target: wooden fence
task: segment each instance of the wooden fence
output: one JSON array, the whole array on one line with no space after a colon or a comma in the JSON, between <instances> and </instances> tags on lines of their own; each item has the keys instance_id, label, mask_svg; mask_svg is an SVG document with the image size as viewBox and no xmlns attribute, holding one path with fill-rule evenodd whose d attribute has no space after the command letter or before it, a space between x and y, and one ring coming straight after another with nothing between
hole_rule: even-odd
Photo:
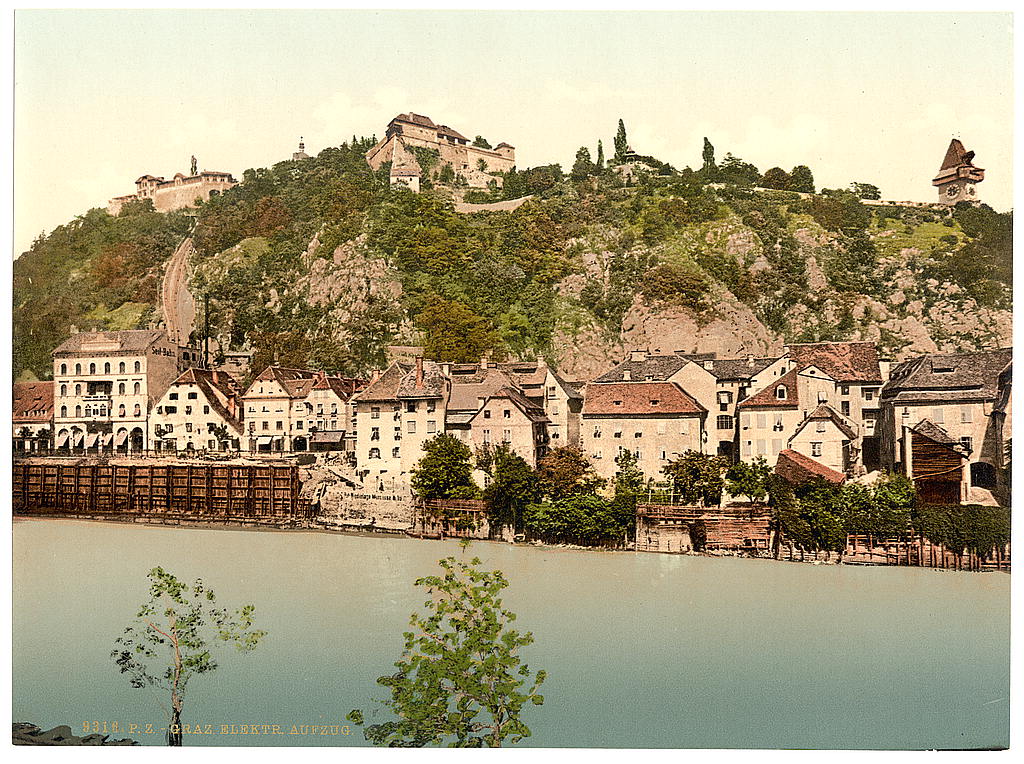
<instances>
[{"instance_id":1,"label":"wooden fence","mask_svg":"<svg viewBox=\"0 0 1024 764\"><path fill-rule=\"evenodd\" d=\"M57 515L128 519L145 518L208 521L246 521L278 524L312 518L314 512L308 501L300 497L298 467L294 465L95 465L15 464L13 472L13 510L16 515Z\"/></svg>"},{"instance_id":2,"label":"wooden fence","mask_svg":"<svg viewBox=\"0 0 1024 764\"><path fill-rule=\"evenodd\" d=\"M751 505L745 506L707 507L661 504L638 504L637 509L636 532L636 550L643 551L685 552L699 547L704 550L731 551L742 551L750 553L766 553L770 545L770 510L766 507ZM700 529L704 533L703 541L694 537Z\"/></svg>"},{"instance_id":3,"label":"wooden fence","mask_svg":"<svg viewBox=\"0 0 1024 764\"><path fill-rule=\"evenodd\" d=\"M486 539L490 538L490 528L486 513L486 504L483 500L465 499L463 500L434 500L418 501L415 507L414 535L427 538L457 538Z\"/></svg>"},{"instance_id":4,"label":"wooden fence","mask_svg":"<svg viewBox=\"0 0 1024 764\"><path fill-rule=\"evenodd\" d=\"M986 559L972 553L960 554L950 550L940 544L935 544L923 537L909 537L877 539L867 535L849 535L843 560L847 563L881 565L904 565L975 571L984 570L1010 570L1010 544L998 549Z\"/></svg>"}]
</instances>

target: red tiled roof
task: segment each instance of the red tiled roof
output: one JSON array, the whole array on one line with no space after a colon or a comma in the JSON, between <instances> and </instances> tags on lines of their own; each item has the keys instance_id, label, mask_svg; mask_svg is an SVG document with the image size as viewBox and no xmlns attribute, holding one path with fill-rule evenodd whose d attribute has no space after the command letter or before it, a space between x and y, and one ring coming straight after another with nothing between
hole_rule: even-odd
<instances>
[{"instance_id":1,"label":"red tiled roof","mask_svg":"<svg viewBox=\"0 0 1024 764\"><path fill-rule=\"evenodd\" d=\"M612 382L591 385L587 386L582 412L583 416L658 416L696 414L703 413L707 410L676 384L671 382L631 382L617 383Z\"/></svg>"},{"instance_id":2,"label":"red tiled roof","mask_svg":"<svg viewBox=\"0 0 1024 764\"><path fill-rule=\"evenodd\" d=\"M790 358L796 362L796 369L801 370L812 365L821 369L838 382L882 382L876 345L871 342L830 342L828 343L794 344L787 346Z\"/></svg>"},{"instance_id":3,"label":"red tiled roof","mask_svg":"<svg viewBox=\"0 0 1024 764\"><path fill-rule=\"evenodd\" d=\"M831 483L840 484L846 481L845 475L817 462L813 459L790 449L784 449L779 454L775 469L775 473L790 483L795 484L803 483L816 478L821 478Z\"/></svg>"},{"instance_id":4,"label":"red tiled roof","mask_svg":"<svg viewBox=\"0 0 1024 764\"><path fill-rule=\"evenodd\" d=\"M739 403L739 408L765 407L780 408L798 408L799 402L797 383L798 373L795 368L753 396ZM784 385L787 389L785 398L778 398L776 392L777 388Z\"/></svg>"},{"instance_id":5,"label":"red tiled roof","mask_svg":"<svg viewBox=\"0 0 1024 764\"><path fill-rule=\"evenodd\" d=\"M41 423L50 421L53 415L54 397L52 380L45 382L16 382L13 386L13 420L15 424L31 422Z\"/></svg>"}]
</instances>

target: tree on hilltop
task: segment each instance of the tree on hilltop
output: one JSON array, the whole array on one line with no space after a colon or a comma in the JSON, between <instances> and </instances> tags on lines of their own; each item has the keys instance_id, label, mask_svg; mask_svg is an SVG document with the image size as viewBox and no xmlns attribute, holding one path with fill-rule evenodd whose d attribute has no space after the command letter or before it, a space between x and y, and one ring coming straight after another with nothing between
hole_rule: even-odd
<instances>
[{"instance_id":1,"label":"tree on hilltop","mask_svg":"<svg viewBox=\"0 0 1024 764\"><path fill-rule=\"evenodd\" d=\"M760 181L761 185L766 188L781 190L788 190L790 183L790 176L781 167L772 167L765 172Z\"/></svg>"},{"instance_id":2,"label":"tree on hilltop","mask_svg":"<svg viewBox=\"0 0 1024 764\"><path fill-rule=\"evenodd\" d=\"M717 167L715 161L715 151L713 146L707 137L704 137L704 142L702 155L703 159L702 173L708 179L713 179L717 174Z\"/></svg>"},{"instance_id":3,"label":"tree on hilltop","mask_svg":"<svg viewBox=\"0 0 1024 764\"><path fill-rule=\"evenodd\" d=\"M623 120L619 119L617 132L614 141L614 161L618 164L622 164L628 149L628 143L626 131Z\"/></svg>"},{"instance_id":4,"label":"tree on hilltop","mask_svg":"<svg viewBox=\"0 0 1024 764\"><path fill-rule=\"evenodd\" d=\"M479 135L477 135L472 142L472 146L490 150L492 147L490 143L483 137Z\"/></svg>"},{"instance_id":5,"label":"tree on hilltop","mask_svg":"<svg viewBox=\"0 0 1024 764\"><path fill-rule=\"evenodd\" d=\"M793 168L789 175L789 185L788 190L803 193L809 193L813 194L815 190L814 179L810 168L805 165L798 165Z\"/></svg>"},{"instance_id":6,"label":"tree on hilltop","mask_svg":"<svg viewBox=\"0 0 1024 764\"><path fill-rule=\"evenodd\" d=\"M601 140L599 140L597 146L597 152L595 164L596 172L599 174L605 169L605 162L603 146Z\"/></svg>"},{"instance_id":7,"label":"tree on hilltop","mask_svg":"<svg viewBox=\"0 0 1024 764\"><path fill-rule=\"evenodd\" d=\"M582 145L578 150L576 154L575 162L571 171L570 175L573 181L581 181L593 174L594 169L594 165L591 160L591 156L588 148Z\"/></svg>"}]
</instances>

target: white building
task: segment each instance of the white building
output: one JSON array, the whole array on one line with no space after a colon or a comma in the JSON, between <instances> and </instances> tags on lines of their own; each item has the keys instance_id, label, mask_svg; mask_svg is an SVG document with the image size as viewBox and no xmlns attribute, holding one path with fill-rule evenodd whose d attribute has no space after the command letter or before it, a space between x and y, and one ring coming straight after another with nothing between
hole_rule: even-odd
<instances>
[{"instance_id":1,"label":"white building","mask_svg":"<svg viewBox=\"0 0 1024 764\"><path fill-rule=\"evenodd\" d=\"M187 370L175 379L156 405L150 417L150 441L155 449L162 452L221 451L238 451L243 437L241 390L236 381L226 372L194 368Z\"/></svg>"}]
</instances>

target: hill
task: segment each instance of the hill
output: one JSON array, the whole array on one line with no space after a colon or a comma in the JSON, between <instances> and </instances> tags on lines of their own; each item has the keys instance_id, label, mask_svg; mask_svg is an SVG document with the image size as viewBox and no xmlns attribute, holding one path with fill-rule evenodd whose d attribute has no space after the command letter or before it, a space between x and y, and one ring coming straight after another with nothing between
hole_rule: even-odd
<instances>
[{"instance_id":1,"label":"hill","mask_svg":"<svg viewBox=\"0 0 1024 764\"><path fill-rule=\"evenodd\" d=\"M912 353L1009 345L1011 340L1012 215L963 204L951 211L914 207L868 206L848 191L813 195L753 189L751 179L652 163L628 184L612 170L564 173L555 165L508 174L501 189L466 194L466 202L532 196L514 211L456 213L451 188L427 177L422 194L388 186L387 165L374 174L363 159L369 140L354 140L312 158L246 171L241 183L197 209L191 291L209 297L210 324L221 348L254 349L256 369L276 358L282 363L360 375L384 364L387 345L423 344L429 357L462 362L490 351L495 357L545 355L572 376L587 379L631 348L765 355L788 341L873 340L896 359ZM97 208L37 241L14 264L14 375L49 379L51 349L77 329L145 327L159 321L158 296L163 267L194 219L182 213L160 214L138 202L114 217Z\"/></svg>"}]
</instances>

